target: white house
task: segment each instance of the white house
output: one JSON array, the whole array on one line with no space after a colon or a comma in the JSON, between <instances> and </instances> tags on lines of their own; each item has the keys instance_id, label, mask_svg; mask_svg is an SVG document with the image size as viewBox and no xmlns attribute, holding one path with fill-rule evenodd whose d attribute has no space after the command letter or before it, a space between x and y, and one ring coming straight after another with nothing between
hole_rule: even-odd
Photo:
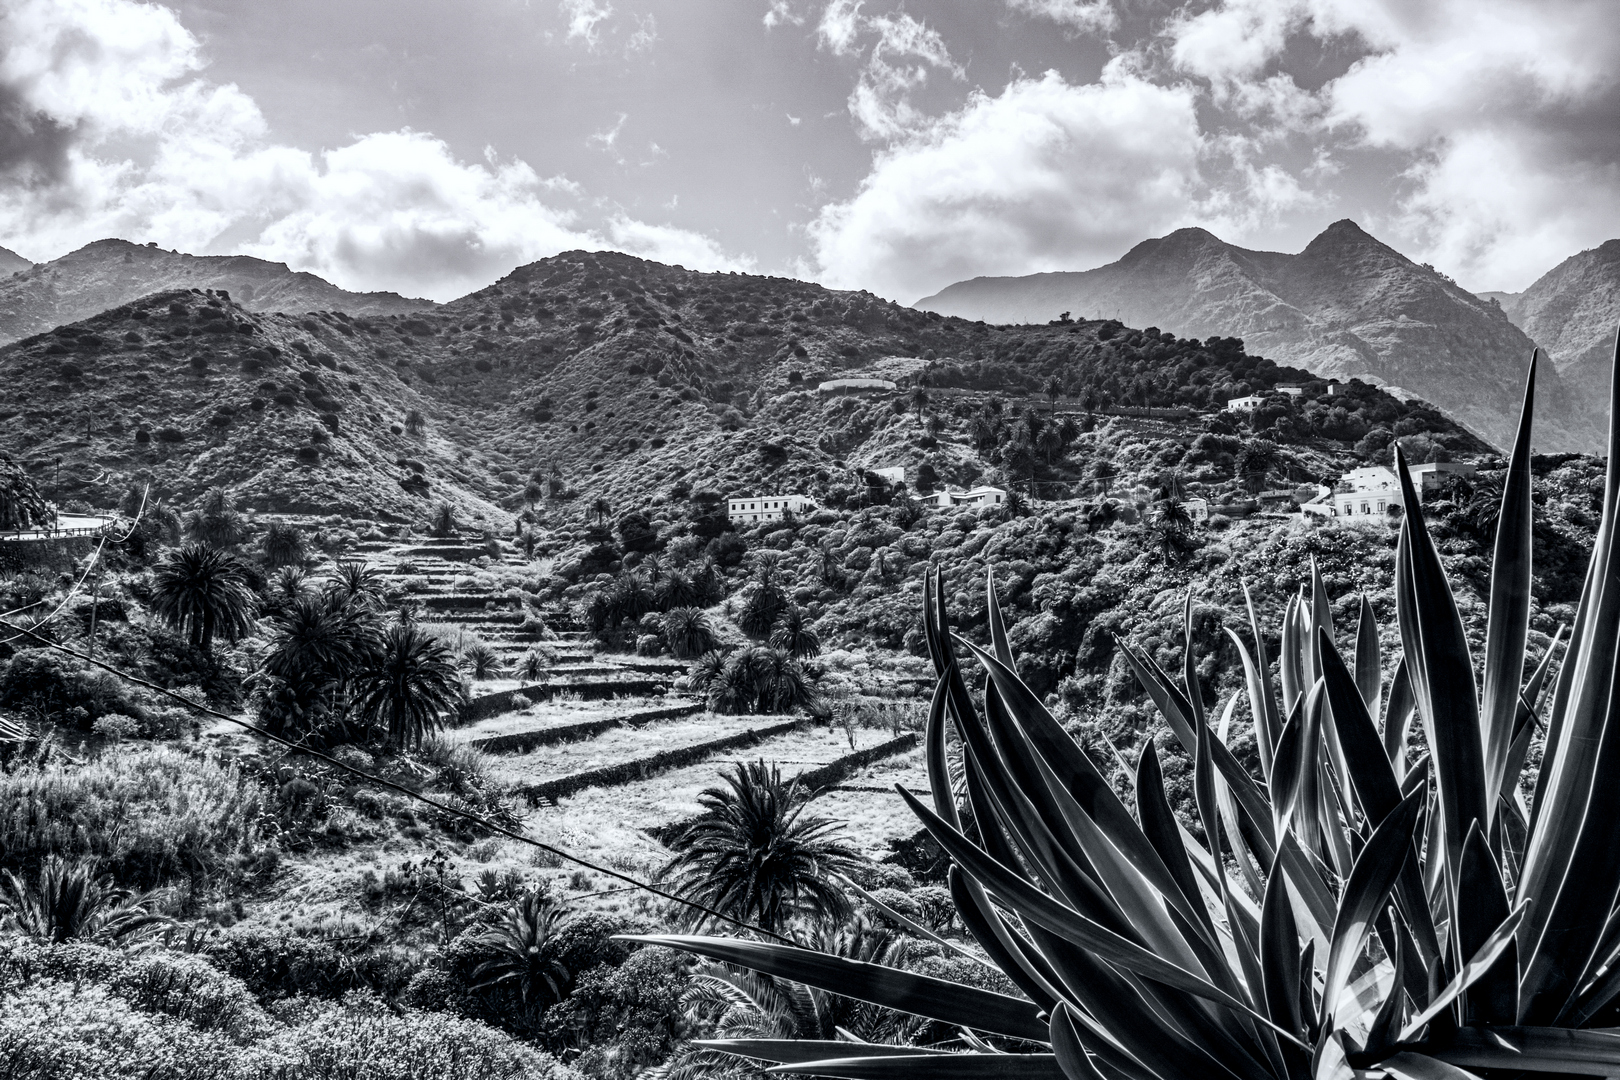
<instances>
[{"instance_id":1,"label":"white house","mask_svg":"<svg viewBox=\"0 0 1620 1080\"><path fill-rule=\"evenodd\" d=\"M1007 497L1007 493L1004 489L987 485L981 485L964 492L952 492L945 490L937 491L932 498L935 505L941 508L961 506L990 507L1003 505Z\"/></svg>"},{"instance_id":2,"label":"white house","mask_svg":"<svg viewBox=\"0 0 1620 1080\"><path fill-rule=\"evenodd\" d=\"M778 494L756 497L728 498L728 519L735 524L748 524L781 520L786 512L797 514L816 507L815 502L807 496L794 494Z\"/></svg>"},{"instance_id":3,"label":"white house","mask_svg":"<svg viewBox=\"0 0 1620 1080\"><path fill-rule=\"evenodd\" d=\"M1297 398L1303 395L1303 388L1297 384L1279 383L1273 387L1274 392Z\"/></svg>"},{"instance_id":4,"label":"white house","mask_svg":"<svg viewBox=\"0 0 1620 1080\"><path fill-rule=\"evenodd\" d=\"M1363 518L1384 515L1392 506L1399 505L1401 497L1398 479L1392 470L1383 466L1367 466L1345 473L1332 489L1330 517ZM1476 466L1471 463L1446 462L1409 465L1408 472L1420 502L1447 476L1473 476ZM1321 509L1311 510L1307 504L1306 511L1321 514L1328 505L1328 500L1312 501Z\"/></svg>"},{"instance_id":5,"label":"white house","mask_svg":"<svg viewBox=\"0 0 1620 1080\"><path fill-rule=\"evenodd\" d=\"M1208 520L1210 515L1209 503L1206 498L1194 496L1185 500L1183 504L1190 518L1196 522L1203 522Z\"/></svg>"},{"instance_id":6,"label":"white house","mask_svg":"<svg viewBox=\"0 0 1620 1080\"><path fill-rule=\"evenodd\" d=\"M1226 405L1226 411L1251 413L1261 405L1263 398L1257 394L1243 397L1229 399Z\"/></svg>"},{"instance_id":7,"label":"white house","mask_svg":"<svg viewBox=\"0 0 1620 1080\"><path fill-rule=\"evenodd\" d=\"M866 471L881 478L886 482L892 485L903 483L905 479L905 470L903 466L892 466L880 468L873 468Z\"/></svg>"}]
</instances>

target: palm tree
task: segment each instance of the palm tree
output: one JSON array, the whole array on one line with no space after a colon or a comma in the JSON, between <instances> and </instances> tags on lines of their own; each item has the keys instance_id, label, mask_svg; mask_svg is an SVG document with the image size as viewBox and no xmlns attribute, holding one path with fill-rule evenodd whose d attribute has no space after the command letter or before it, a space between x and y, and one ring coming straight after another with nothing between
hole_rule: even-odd
<instances>
[{"instance_id":1,"label":"palm tree","mask_svg":"<svg viewBox=\"0 0 1620 1080\"><path fill-rule=\"evenodd\" d=\"M406 430L413 436L422 436L425 431L425 418L419 409L414 408L408 411L405 423Z\"/></svg>"},{"instance_id":2,"label":"palm tree","mask_svg":"<svg viewBox=\"0 0 1620 1080\"><path fill-rule=\"evenodd\" d=\"M369 727L385 727L389 741L399 747L419 746L423 736L442 727L444 715L457 709L461 699L461 680L448 647L413 623L394 623L352 677L350 687L357 716Z\"/></svg>"},{"instance_id":3,"label":"palm tree","mask_svg":"<svg viewBox=\"0 0 1620 1080\"><path fill-rule=\"evenodd\" d=\"M1239 451L1235 462L1238 475L1253 494L1263 489L1268 475L1277 466L1279 455L1277 444L1265 439L1252 439L1244 444Z\"/></svg>"},{"instance_id":4,"label":"palm tree","mask_svg":"<svg viewBox=\"0 0 1620 1080\"><path fill-rule=\"evenodd\" d=\"M266 564L273 568L302 564L307 557L307 544L303 534L297 527L277 522L271 522L261 540L261 546Z\"/></svg>"},{"instance_id":5,"label":"palm tree","mask_svg":"<svg viewBox=\"0 0 1620 1080\"><path fill-rule=\"evenodd\" d=\"M430 525L430 530L435 537L446 538L456 535L458 527L453 506L447 502L441 502L435 509Z\"/></svg>"},{"instance_id":6,"label":"palm tree","mask_svg":"<svg viewBox=\"0 0 1620 1080\"><path fill-rule=\"evenodd\" d=\"M1099 459L1093 467L1093 477L1102 495L1107 497L1113 481L1118 476L1118 467L1113 462L1106 459Z\"/></svg>"},{"instance_id":7,"label":"palm tree","mask_svg":"<svg viewBox=\"0 0 1620 1080\"><path fill-rule=\"evenodd\" d=\"M545 489L537 479L531 479L526 485L523 491L523 495L527 508L532 509L535 503L539 502L544 497Z\"/></svg>"},{"instance_id":8,"label":"palm tree","mask_svg":"<svg viewBox=\"0 0 1620 1080\"><path fill-rule=\"evenodd\" d=\"M190 544L172 553L160 563L154 574L152 606L155 613L177 631L186 634L191 644L209 653L216 635L234 643L252 631L258 603L248 584L245 568L234 555L200 544Z\"/></svg>"},{"instance_id":9,"label":"palm tree","mask_svg":"<svg viewBox=\"0 0 1620 1080\"><path fill-rule=\"evenodd\" d=\"M153 910L159 898L155 893L138 893L111 885L110 878L98 878L90 862L70 861L53 854L44 860L35 879L29 883L7 870L0 879L0 925L35 940L57 944L75 940L106 945L131 944L164 929L172 921Z\"/></svg>"},{"instance_id":10,"label":"palm tree","mask_svg":"<svg viewBox=\"0 0 1620 1080\"><path fill-rule=\"evenodd\" d=\"M928 405L930 398L925 387L919 384L912 391L910 395L910 403L917 416L919 423L921 423L923 409Z\"/></svg>"},{"instance_id":11,"label":"palm tree","mask_svg":"<svg viewBox=\"0 0 1620 1080\"><path fill-rule=\"evenodd\" d=\"M272 617L272 646L263 663L265 672L291 683L306 685L313 680L338 680L351 673L370 644L365 625L349 611L332 603L328 596L305 594Z\"/></svg>"},{"instance_id":12,"label":"palm tree","mask_svg":"<svg viewBox=\"0 0 1620 1080\"><path fill-rule=\"evenodd\" d=\"M40 527L54 520L54 508L41 494L31 478L6 454L0 452L0 530L7 531L27 530Z\"/></svg>"},{"instance_id":13,"label":"palm tree","mask_svg":"<svg viewBox=\"0 0 1620 1080\"><path fill-rule=\"evenodd\" d=\"M778 617L770 636L770 646L785 651L795 659L803 659L817 656L821 650L819 636L811 627L809 621L803 610L795 605L790 607Z\"/></svg>"},{"instance_id":14,"label":"palm tree","mask_svg":"<svg viewBox=\"0 0 1620 1080\"><path fill-rule=\"evenodd\" d=\"M708 617L701 609L690 607L675 607L664 615L663 626L665 641L672 655L680 659L689 659L701 656L714 648L716 639Z\"/></svg>"},{"instance_id":15,"label":"palm tree","mask_svg":"<svg viewBox=\"0 0 1620 1080\"><path fill-rule=\"evenodd\" d=\"M567 909L536 889L514 899L500 921L475 936L473 942L494 954L472 970L473 990L481 990L509 983L516 984L524 1004L546 1005L561 999L568 972L550 951L551 941Z\"/></svg>"},{"instance_id":16,"label":"palm tree","mask_svg":"<svg viewBox=\"0 0 1620 1080\"><path fill-rule=\"evenodd\" d=\"M515 673L522 682L527 683L537 682L544 678L551 665L551 659L538 649L531 649L525 654L516 667Z\"/></svg>"},{"instance_id":17,"label":"palm tree","mask_svg":"<svg viewBox=\"0 0 1620 1080\"><path fill-rule=\"evenodd\" d=\"M350 561L338 564L326 581L326 591L336 605L348 609L368 611L375 611L382 607L384 574L380 569L366 563Z\"/></svg>"},{"instance_id":18,"label":"palm tree","mask_svg":"<svg viewBox=\"0 0 1620 1080\"><path fill-rule=\"evenodd\" d=\"M654 584L654 594L658 607L666 611L672 611L677 608L698 606L704 599L691 575L681 570L673 569L664 572Z\"/></svg>"},{"instance_id":19,"label":"palm tree","mask_svg":"<svg viewBox=\"0 0 1620 1080\"><path fill-rule=\"evenodd\" d=\"M1055 414L1055 403L1058 397L1062 396L1064 392L1064 385L1059 375L1053 374L1048 379L1044 388L1045 393L1049 400L1049 412Z\"/></svg>"},{"instance_id":20,"label":"palm tree","mask_svg":"<svg viewBox=\"0 0 1620 1080\"><path fill-rule=\"evenodd\" d=\"M481 641L474 643L465 649L462 658L475 680L484 681L500 677L502 668L499 655L487 644Z\"/></svg>"},{"instance_id":21,"label":"palm tree","mask_svg":"<svg viewBox=\"0 0 1620 1080\"><path fill-rule=\"evenodd\" d=\"M612 507L605 497L598 496L591 504L589 510L597 515L598 525L602 524L607 513L611 512Z\"/></svg>"},{"instance_id":22,"label":"palm tree","mask_svg":"<svg viewBox=\"0 0 1620 1080\"><path fill-rule=\"evenodd\" d=\"M725 656L716 649L710 649L696 659L689 671L689 679L692 689L706 696L721 678L726 666Z\"/></svg>"},{"instance_id":23,"label":"palm tree","mask_svg":"<svg viewBox=\"0 0 1620 1080\"><path fill-rule=\"evenodd\" d=\"M1054 463L1062 454L1066 446L1060 428L1050 425L1042 430L1036 441L1037 448L1044 457L1048 464Z\"/></svg>"},{"instance_id":24,"label":"palm tree","mask_svg":"<svg viewBox=\"0 0 1620 1080\"><path fill-rule=\"evenodd\" d=\"M305 571L297 565L283 566L269 581L267 592L267 609L272 612L283 610L310 594L310 588Z\"/></svg>"},{"instance_id":25,"label":"palm tree","mask_svg":"<svg viewBox=\"0 0 1620 1080\"><path fill-rule=\"evenodd\" d=\"M833 875L850 873L860 865L860 857L841 833L841 822L805 814L815 795L797 784L783 782L778 766L758 762L736 764L721 774L726 786L707 788L698 798L705 812L682 829L669 843L677 855L663 868L680 896L731 917L780 933L801 921L813 924L847 918L852 908ZM687 916L699 927L710 918L689 908Z\"/></svg>"},{"instance_id":26,"label":"palm tree","mask_svg":"<svg viewBox=\"0 0 1620 1080\"><path fill-rule=\"evenodd\" d=\"M192 541L218 547L230 547L242 542L244 530L241 514L229 504L228 496L223 487L215 486L209 490L202 506L190 514L186 521L186 532Z\"/></svg>"}]
</instances>

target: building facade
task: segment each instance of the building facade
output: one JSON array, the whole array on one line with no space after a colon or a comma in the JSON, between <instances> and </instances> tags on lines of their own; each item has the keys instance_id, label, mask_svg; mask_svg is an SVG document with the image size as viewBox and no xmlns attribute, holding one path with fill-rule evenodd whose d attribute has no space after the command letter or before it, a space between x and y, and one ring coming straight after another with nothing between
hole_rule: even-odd
<instances>
[{"instance_id":1,"label":"building facade","mask_svg":"<svg viewBox=\"0 0 1620 1080\"><path fill-rule=\"evenodd\" d=\"M808 509L815 509L817 504L808 496L793 494L776 494L767 496L734 498L728 499L728 519L734 524L749 524L782 520L785 513L799 514Z\"/></svg>"},{"instance_id":2,"label":"building facade","mask_svg":"<svg viewBox=\"0 0 1620 1080\"><path fill-rule=\"evenodd\" d=\"M996 507L1005 503L1007 495L1006 490L985 484L962 492L939 491L931 498L937 507L946 508L959 506Z\"/></svg>"},{"instance_id":3,"label":"building facade","mask_svg":"<svg viewBox=\"0 0 1620 1080\"><path fill-rule=\"evenodd\" d=\"M1331 497L1315 500L1303 507L1306 511L1327 516L1349 518L1366 518L1383 516L1401 501L1400 486L1396 474L1389 468L1382 466L1367 466L1345 473L1332 488ZM1466 478L1474 475L1476 467L1473 463L1444 462L1409 465L1408 472L1420 503L1445 479L1452 476Z\"/></svg>"}]
</instances>

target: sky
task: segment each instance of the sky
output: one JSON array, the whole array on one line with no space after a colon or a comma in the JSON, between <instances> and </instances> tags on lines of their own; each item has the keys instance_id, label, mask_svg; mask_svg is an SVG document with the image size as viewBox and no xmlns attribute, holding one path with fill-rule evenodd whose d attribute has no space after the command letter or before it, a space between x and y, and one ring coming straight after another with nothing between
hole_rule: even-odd
<instances>
[{"instance_id":1,"label":"sky","mask_svg":"<svg viewBox=\"0 0 1620 1080\"><path fill-rule=\"evenodd\" d=\"M1620 3L1602 0L697 0L0 0L0 244L40 262L109 235L199 254L251 254L317 273L344 287L450 299L486 285L519 265L572 248L614 249L690 268L790 275L909 303L963 278L1093 268L1170 229L1197 225L1242 246L1296 252L1327 224L1344 217L1472 289L1519 291L1566 257L1620 235Z\"/></svg>"}]
</instances>

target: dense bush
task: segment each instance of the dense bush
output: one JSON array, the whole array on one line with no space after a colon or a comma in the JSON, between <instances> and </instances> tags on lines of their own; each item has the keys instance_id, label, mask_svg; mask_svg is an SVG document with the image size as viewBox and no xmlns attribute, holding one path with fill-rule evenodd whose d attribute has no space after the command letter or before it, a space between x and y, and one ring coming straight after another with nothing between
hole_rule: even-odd
<instances>
[{"instance_id":1,"label":"dense bush","mask_svg":"<svg viewBox=\"0 0 1620 1080\"><path fill-rule=\"evenodd\" d=\"M259 788L232 765L176 749L112 747L86 765L51 761L41 765L26 765L0 776L0 867L33 869L45 855L92 856L121 884L144 888L183 876L196 880L250 869L268 850L261 828L265 810Z\"/></svg>"},{"instance_id":2,"label":"dense bush","mask_svg":"<svg viewBox=\"0 0 1620 1080\"><path fill-rule=\"evenodd\" d=\"M240 981L215 969L200 957L160 953L140 958L82 946L12 945L0 952L0 1059L9 1078L95 1077L99 1080L322 1080L364 1077L368 1080L414 1080L426 1076L458 1080L567 1080L578 1075L550 1056L473 1020L389 1006L369 991L353 991L340 1001L303 1000L271 1014L260 1008Z\"/></svg>"}]
</instances>

